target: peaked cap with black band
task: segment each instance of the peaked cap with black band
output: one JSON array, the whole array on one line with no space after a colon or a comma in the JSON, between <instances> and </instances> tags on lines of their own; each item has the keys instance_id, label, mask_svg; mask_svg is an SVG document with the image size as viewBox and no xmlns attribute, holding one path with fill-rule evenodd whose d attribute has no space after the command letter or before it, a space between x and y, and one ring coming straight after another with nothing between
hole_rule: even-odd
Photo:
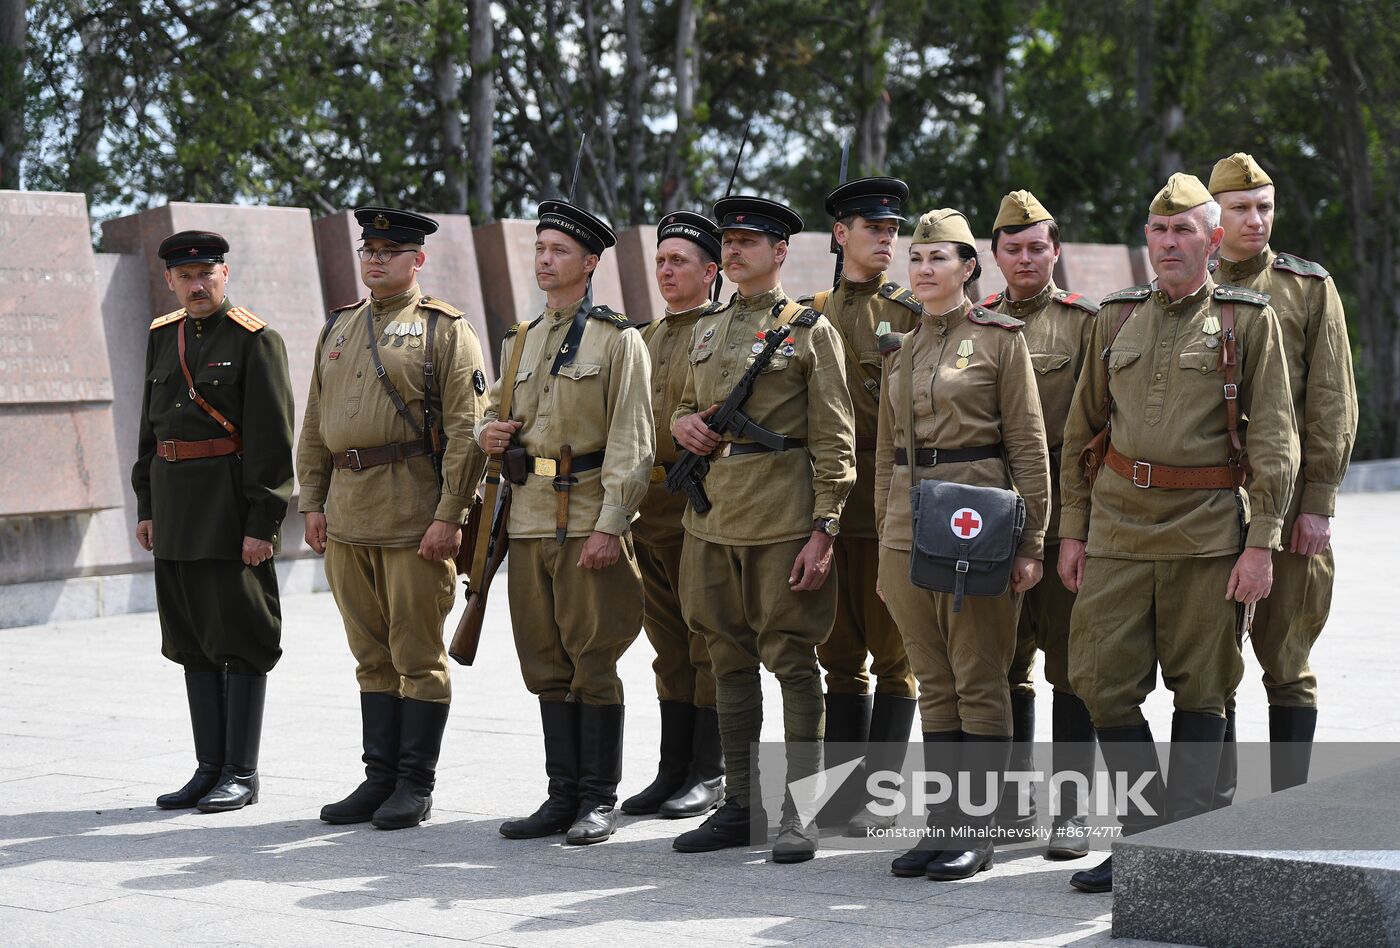
<instances>
[{"instance_id":1,"label":"peaked cap with black band","mask_svg":"<svg viewBox=\"0 0 1400 948\"><path fill-rule=\"evenodd\" d=\"M361 239L378 239L405 244L423 244L427 236L437 231L439 225L436 221L423 215L409 211L373 206L368 206L355 209L354 214L362 229Z\"/></svg>"},{"instance_id":2,"label":"peaked cap with black band","mask_svg":"<svg viewBox=\"0 0 1400 948\"><path fill-rule=\"evenodd\" d=\"M176 233L164 239L158 247L158 256L164 260L167 269L187 264L202 263L224 263L224 255L229 249L229 243L224 237L214 232L190 230Z\"/></svg>"},{"instance_id":3,"label":"peaked cap with black band","mask_svg":"<svg viewBox=\"0 0 1400 948\"><path fill-rule=\"evenodd\" d=\"M909 186L898 178L877 176L857 179L838 186L826 198L825 209L833 219L838 220L854 215L869 220L891 219L903 222L902 205L909 198Z\"/></svg>"},{"instance_id":4,"label":"peaked cap with black band","mask_svg":"<svg viewBox=\"0 0 1400 948\"><path fill-rule=\"evenodd\" d=\"M714 262L719 263L721 255L721 240L719 228L711 219L700 214L686 211L675 211L662 218L657 227L657 243L673 237L689 240L701 248Z\"/></svg>"},{"instance_id":5,"label":"peaked cap with black band","mask_svg":"<svg viewBox=\"0 0 1400 948\"><path fill-rule=\"evenodd\" d=\"M769 234L785 241L803 228L803 220L795 211L784 205L761 197L744 195L723 198L714 203L713 212L721 231L734 230L746 230Z\"/></svg>"},{"instance_id":6,"label":"peaked cap with black band","mask_svg":"<svg viewBox=\"0 0 1400 948\"><path fill-rule=\"evenodd\" d=\"M536 232L548 229L556 230L578 241L592 254L599 255L616 244L616 236L607 223L583 209L566 201L549 200L540 202Z\"/></svg>"}]
</instances>

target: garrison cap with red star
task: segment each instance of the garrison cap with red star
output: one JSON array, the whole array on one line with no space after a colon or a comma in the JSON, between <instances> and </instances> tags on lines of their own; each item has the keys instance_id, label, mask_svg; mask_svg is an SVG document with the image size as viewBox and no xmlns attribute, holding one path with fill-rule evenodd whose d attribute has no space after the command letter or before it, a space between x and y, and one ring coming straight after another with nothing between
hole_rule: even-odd
<instances>
[{"instance_id":1,"label":"garrison cap with red star","mask_svg":"<svg viewBox=\"0 0 1400 948\"><path fill-rule=\"evenodd\" d=\"M435 220L414 212L374 206L367 206L354 209L354 216L362 228L361 239L375 238L405 244L424 244L426 236L435 232L439 225Z\"/></svg>"},{"instance_id":2,"label":"garrison cap with red star","mask_svg":"<svg viewBox=\"0 0 1400 948\"><path fill-rule=\"evenodd\" d=\"M187 264L204 263L224 263L224 255L229 249L229 242L219 234L208 231L189 230L176 233L164 239L159 246L158 254L165 262L167 269Z\"/></svg>"},{"instance_id":3,"label":"garrison cap with red star","mask_svg":"<svg viewBox=\"0 0 1400 948\"><path fill-rule=\"evenodd\" d=\"M713 213L721 231L734 230L747 230L770 234L786 241L792 234L802 230L803 222L800 216L787 206L760 197L747 195L722 198L714 204Z\"/></svg>"},{"instance_id":4,"label":"garrison cap with red star","mask_svg":"<svg viewBox=\"0 0 1400 948\"><path fill-rule=\"evenodd\" d=\"M894 177L876 176L853 180L839 186L827 196L825 209L836 221L854 215L869 220L891 219L903 222L902 205L909 198L909 189L906 183Z\"/></svg>"},{"instance_id":5,"label":"garrison cap with red star","mask_svg":"<svg viewBox=\"0 0 1400 948\"><path fill-rule=\"evenodd\" d=\"M616 236L607 223L578 206L564 201L548 200L540 202L536 232L547 229L557 230L577 240L591 253L599 255L616 244Z\"/></svg>"}]
</instances>

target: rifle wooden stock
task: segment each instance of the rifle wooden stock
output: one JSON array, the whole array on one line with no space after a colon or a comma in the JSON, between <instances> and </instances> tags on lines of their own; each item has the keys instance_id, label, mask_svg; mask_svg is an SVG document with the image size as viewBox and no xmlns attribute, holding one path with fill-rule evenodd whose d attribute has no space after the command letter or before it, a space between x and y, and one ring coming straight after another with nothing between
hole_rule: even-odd
<instances>
[{"instance_id":1,"label":"rifle wooden stock","mask_svg":"<svg viewBox=\"0 0 1400 948\"><path fill-rule=\"evenodd\" d=\"M466 582L467 592L466 608L456 628L448 650L449 656L461 665L471 665L475 659L483 629L487 600L493 579L507 553L509 540L507 527L511 502L510 485L501 486L499 470L488 474L488 495L494 492L489 479L495 478L495 489L502 491L490 524L490 533L485 537L479 537L475 545L486 553L474 567Z\"/></svg>"}]
</instances>

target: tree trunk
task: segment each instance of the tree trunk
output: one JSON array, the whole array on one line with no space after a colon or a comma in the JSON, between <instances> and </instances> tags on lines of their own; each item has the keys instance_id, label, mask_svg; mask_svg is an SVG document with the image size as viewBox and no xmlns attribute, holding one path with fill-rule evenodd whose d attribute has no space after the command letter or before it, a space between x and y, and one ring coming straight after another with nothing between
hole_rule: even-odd
<instances>
[{"instance_id":1,"label":"tree trunk","mask_svg":"<svg viewBox=\"0 0 1400 948\"><path fill-rule=\"evenodd\" d=\"M695 103L699 82L699 51L697 41L698 10L696 0L677 0L677 28L674 59L676 127L668 151L662 189L662 208L668 213L690 203L691 172L689 157L694 135Z\"/></svg>"},{"instance_id":2,"label":"tree trunk","mask_svg":"<svg viewBox=\"0 0 1400 948\"><path fill-rule=\"evenodd\" d=\"M628 223L635 225L644 223L645 146L644 95L648 71L642 48L642 29L641 0L624 0L623 25L626 57L627 159L628 196L627 207Z\"/></svg>"},{"instance_id":3,"label":"tree trunk","mask_svg":"<svg viewBox=\"0 0 1400 948\"><path fill-rule=\"evenodd\" d=\"M494 54L495 29L489 0L472 0L470 5L469 58L471 73L469 95L469 136L468 143L471 184L470 204L477 224L494 221L493 182L494 175L493 156L496 64Z\"/></svg>"},{"instance_id":4,"label":"tree trunk","mask_svg":"<svg viewBox=\"0 0 1400 948\"><path fill-rule=\"evenodd\" d=\"M601 212L611 224L618 221L618 178L615 149L611 127L607 78L600 61L601 36L597 21L596 0L584 0L582 7L584 44L592 96L592 111L591 134L585 148L586 163L592 172L590 176L595 189L585 188L583 169L580 169L579 196L589 195L597 206L589 209Z\"/></svg>"},{"instance_id":5,"label":"tree trunk","mask_svg":"<svg viewBox=\"0 0 1400 948\"><path fill-rule=\"evenodd\" d=\"M1155 34L1155 17L1153 0L1136 0L1136 31L1135 94L1140 134L1138 153L1138 166L1145 176L1156 168L1156 138L1152 130L1156 128L1156 114L1154 106Z\"/></svg>"},{"instance_id":6,"label":"tree trunk","mask_svg":"<svg viewBox=\"0 0 1400 948\"><path fill-rule=\"evenodd\" d=\"M432 92L441 137L443 168L449 213L466 214L468 209L468 169L463 122L459 102L459 73L455 49L457 19L452 16L444 16L440 13L432 19L434 52L431 64L432 78Z\"/></svg>"},{"instance_id":7,"label":"tree trunk","mask_svg":"<svg viewBox=\"0 0 1400 948\"><path fill-rule=\"evenodd\" d=\"M870 0L863 23L857 72L856 174L851 177L883 173L886 160L888 133L891 119L889 95L886 88L888 44L883 37L883 0Z\"/></svg>"},{"instance_id":8,"label":"tree trunk","mask_svg":"<svg viewBox=\"0 0 1400 948\"><path fill-rule=\"evenodd\" d=\"M24 145L25 86L24 82L26 30L26 0L0 0L0 188L20 189L20 160Z\"/></svg>"}]
</instances>

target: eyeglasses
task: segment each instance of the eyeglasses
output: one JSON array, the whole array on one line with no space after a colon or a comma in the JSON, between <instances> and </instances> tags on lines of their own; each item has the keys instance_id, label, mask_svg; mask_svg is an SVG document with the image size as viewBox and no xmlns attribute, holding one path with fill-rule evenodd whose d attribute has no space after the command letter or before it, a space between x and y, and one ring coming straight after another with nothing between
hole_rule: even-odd
<instances>
[{"instance_id":1,"label":"eyeglasses","mask_svg":"<svg viewBox=\"0 0 1400 948\"><path fill-rule=\"evenodd\" d=\"M415 254L419 251L415 248L391 250L373 250L366 248L358 248L356 252L361 262L389 262L393 256L401 254Z\"/></svg>"}]
</instances>

